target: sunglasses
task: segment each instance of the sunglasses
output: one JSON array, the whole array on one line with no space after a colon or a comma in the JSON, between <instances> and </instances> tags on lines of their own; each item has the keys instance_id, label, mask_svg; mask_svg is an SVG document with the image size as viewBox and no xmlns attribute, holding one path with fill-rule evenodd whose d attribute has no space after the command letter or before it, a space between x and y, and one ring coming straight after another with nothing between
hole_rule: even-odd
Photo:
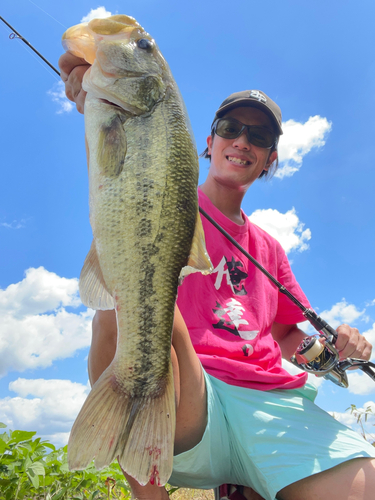
<instances>
[{"instance_id":1,"label":"sunglasses","mask_svg":"<svg viewBox=\"0 0 375 500\"><path fill-rule=\"evenodd\" d=\"M266 128L261 126L252 126L246 125L232 118L221 118L223 119L218 119L213 123L212 130L216 135L226 139L234 139L242 135L243 132L246 131L247 141L253 145L261 148L270 149L276 144L277 138L273 132Z\"/></svg>"}]
</instances>

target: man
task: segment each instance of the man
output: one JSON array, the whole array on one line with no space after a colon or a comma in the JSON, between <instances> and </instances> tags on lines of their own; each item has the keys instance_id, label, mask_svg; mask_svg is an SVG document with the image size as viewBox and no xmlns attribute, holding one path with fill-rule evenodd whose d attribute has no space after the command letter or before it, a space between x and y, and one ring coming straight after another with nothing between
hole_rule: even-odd
<instances>
[{"instance_id":1,"label":"man","mask_svg":"<svg viewBox=\"0 0 375 500\"><path fill-rule=\"evenodd\" d=\"M375 489L375 450L359 436L332 419L313 404L314 391L306 384L306 374L292 376L281 368L281 354L288 360L305 335L296 325L304 319L300 311L277 292L270 282L213 229L206 220L202 220L206 235L207 247L215 268L214 273L206 278L197 274L187 277L179 290L173 333L172 350L177 409L174 469L170 483L184 486L210 488L225 483L244 485L243 496L248 499L317 500L329 497L333 500L371 500ZM268 173L277 158L277 144L281 129L281 113L279 107L261 91L246 91L232 95L222 103L215 116L211 134L207 139L206 155L211 159L208 177L199 190L199 201L202 207L221 224L257 259L307 306L307 301L293 276L284 252L276 241L249 221L241 210L241 203L248 189L257 178ZM114 311L98 311L94 317L92 343L89 358L90 383L94 383L112 360L116 349L117 328ZM82 76L88 67L84 61L68 53L61 57L59 62L68 98L76 102L78 111L83 112L85 94L81 87ZM354 329L342 324L337 330L338 338L336 345L342 359L348 357L370 359L371 345ZM149 484L142 488L133 478L126 476L137 499L164 500L168 498L166 490Z\"/></svg>"}]
</instances>

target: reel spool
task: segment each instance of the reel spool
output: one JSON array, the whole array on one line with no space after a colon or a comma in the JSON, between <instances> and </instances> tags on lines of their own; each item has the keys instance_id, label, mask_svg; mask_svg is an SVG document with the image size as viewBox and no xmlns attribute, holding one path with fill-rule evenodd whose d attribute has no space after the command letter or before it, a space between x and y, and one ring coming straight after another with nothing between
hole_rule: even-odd
<instances>
[{"instance_id":1,"label":"reel spool","mask_svg":"<svg viewBox=\"0 0 375 500\"><path fill-rule=\"evenodd\" d=\"M347 376L345 372L339 368L339 356L338 352L331 342L330 342L324 337L319 337L324 339L324 343L320 342L318 338L314 336L309 337L305 337L299 346L295 354L291 357L290 361L295 365L307 372L318 376L322 376L327 379L342 387L347 388L348 384Z\"/></svg>"}]
</instances>

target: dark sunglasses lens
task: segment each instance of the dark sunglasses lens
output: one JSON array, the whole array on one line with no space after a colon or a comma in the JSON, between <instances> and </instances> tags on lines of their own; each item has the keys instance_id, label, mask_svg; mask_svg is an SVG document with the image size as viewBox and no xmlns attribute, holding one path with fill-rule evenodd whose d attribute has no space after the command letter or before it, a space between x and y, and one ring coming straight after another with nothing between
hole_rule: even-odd
<instances>
[{"instance_id":1,"label":"dark sunglasses lens","mask_svg":"<svg viewBox=\"0 0 375 500\"><path fill-rule=\"evenodd\" d=\"M261 127L251 127L248 131L248 139L250 143L258 147L265 148L270 148L274 145L275 141L274 134L270 131Z\"/></svg>"},{"instance_id":2,"label":"dark sunglasses lens","mask_svg":"<svg viewBox=\"0 0 375 500\"><path fill-rule=\"evenodd\" d=\"M223 138L232 139L237 138L240 133L243 127L240 123L229 120L228 120L222 119L224 120L219 120L216 125L216 134Z\"/></svg>"},{"instance_id":3,"label":"dark sunglasses lens","mask_svg":"<svg viewBox=\"0 0 375 500\"><path fill-rule=\"evenodd\" d=\"M251 126L245 126L239 122L227 119L221 119L216 122L215 133L219 136L228 139L236 139L243 131L246 127L248 141L252 144L258 147L269 149L275 144L275 136L271 131L263 127Z\"/></svg>"}]
</instances>

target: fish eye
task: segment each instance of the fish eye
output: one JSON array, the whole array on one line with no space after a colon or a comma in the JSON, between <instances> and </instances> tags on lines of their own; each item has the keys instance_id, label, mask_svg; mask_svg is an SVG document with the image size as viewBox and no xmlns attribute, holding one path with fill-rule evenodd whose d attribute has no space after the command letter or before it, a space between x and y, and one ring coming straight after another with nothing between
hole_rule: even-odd
<instances>
[{"instance_id":1,"label":"fish eye","mask_svg":"<svg viewBox=\"0 0 375 500\"><path fill-rule=\"evenodd\" d=\"M145 50L150 51L152 50L154 45L150 40L144 38L137 40L137 46L141 49Z\"/></svg>"}]
</instances>

